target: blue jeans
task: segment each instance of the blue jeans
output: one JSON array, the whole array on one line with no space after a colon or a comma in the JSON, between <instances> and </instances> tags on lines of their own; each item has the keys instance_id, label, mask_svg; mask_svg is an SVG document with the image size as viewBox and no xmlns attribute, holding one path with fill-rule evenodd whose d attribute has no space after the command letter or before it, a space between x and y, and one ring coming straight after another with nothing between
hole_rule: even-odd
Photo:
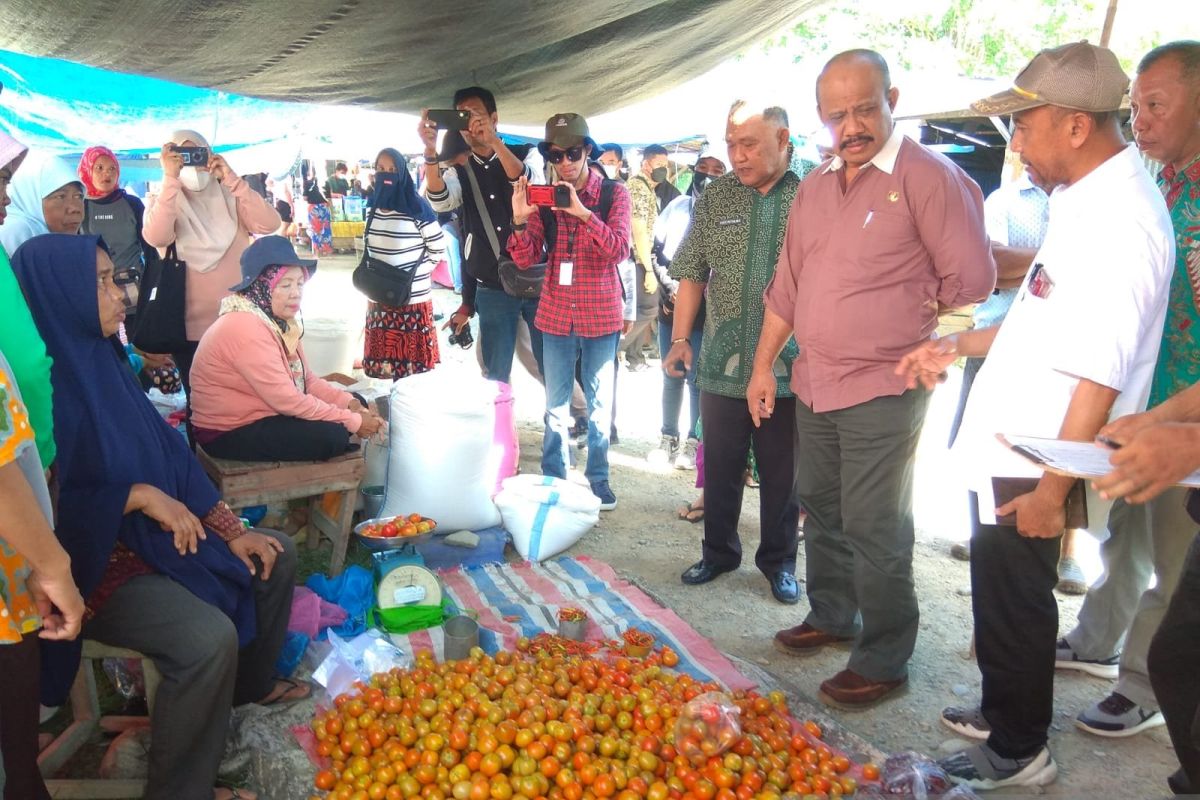
<instances>
[{"instance_id":1,"label":"blue jeans","mask_svg":"<svg viewBox=\"0 0 1200 800\"><path fill-rule=\"evenodd\" d=\"M539 298L527 299L515 298L502 291L478 285L475 306L480 322L480 344L487 379L509 383L517 335L518 322L523 317L528 324L533 352L539 368L544 373L542 358L542 335L534 324L539 302Z\"/></svg>"},{"instance_id":2,"label":"blue jeans","mask_svg":"<svg viewBox=\"0 0 1200 800\"><path fill-rule=\"evenodd\" d=\"M565 479L569 455L570 438L568 432L572 424L569 408L575 376L575 363L579 360L588 413L588 453L585 474L590 483L609 480L608 454L612 407L614 396L614 373L613 364L620 333L615 332L608 335L592 338L573 335L562 336L542 333L542 341L547 407L547 416L543 447L542 470L544 475Z\"/></svg>"},{"instance_id":3,"label":"blue jeans","mask_svg":"<svg viewBox=\"0 0 1200 800\"><path fill-rule=\"evenodd\" d=\"M690 423L685 438L695 438L697 425L700 415L700 392L696 383L696 374L703 335L703 330L694 330L689 337L692 353L692 366L683 377L673 377L663 372L662 408L663 418L661 431L662 435L680 438L678 420L682 405L682 393L685 380L688 388L690 404ZM664 359L670 350L672 334L670 322L660 319L658 329L659 352Z\"/></svg>"}]
</instances>

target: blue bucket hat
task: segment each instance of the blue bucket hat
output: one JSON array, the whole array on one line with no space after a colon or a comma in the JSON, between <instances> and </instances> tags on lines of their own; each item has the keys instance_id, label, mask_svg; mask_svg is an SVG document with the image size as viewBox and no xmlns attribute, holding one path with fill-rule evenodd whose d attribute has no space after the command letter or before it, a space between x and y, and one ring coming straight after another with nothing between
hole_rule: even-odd
<instances>
[{"instance_id":1,"label":"blue bucket hat","mask_svg":"<svg viewBox=\"0 0 1200 800\"><path fill-rule=\"evenodd\" d=\"M318 262L314 259L303 259L298 256L289 240L279 235L270 235L258 239L243 252L240 259L243 281L229 288L231 292L239 292L250 286L269 266L299 266L305 269L310 278L315 271Z\"/></svg>"}]
</instances>

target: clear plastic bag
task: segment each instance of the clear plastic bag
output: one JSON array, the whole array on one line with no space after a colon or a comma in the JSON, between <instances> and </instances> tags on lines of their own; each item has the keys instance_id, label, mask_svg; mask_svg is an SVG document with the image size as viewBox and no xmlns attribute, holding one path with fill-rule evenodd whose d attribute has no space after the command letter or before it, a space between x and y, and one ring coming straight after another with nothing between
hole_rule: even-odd
<instances>
[{"instance_id":1,"label":"clear plastic bag","mask_svg":"<svg viewBox=\"0 0 1200 800\"><path fill-rule=\"evenodd\" d=\"M977 795L968 788L954 785L944 770L934 761L928 757L913 751L909 751L888 757L881 772L881 786L885 796L911 798L913 800L978 800Z\"/></svg>"},{"instance_id":2,"label":"clear plastic bag","mask_svg":"<svg viewBox=\"0 0 1200 800\"><path fill-rule=\"evenodd\" d=\"M368 681L372 675L388 671L393 668L408 669L413 663L410 656L395 645L380 632L372 629L350 640L344 640L330 629L328 639L333 648L313 674L313 679L324 688L330 697L335 697L351 689L356 681Z\"/></svg>"},{"instance_id":3,"label":"clear plastic bag","mask_svg":"<svg viewBox=\"0 0 1200 800\"><path fill-rule=\"evenodd\" d=\"M718 692L709 692L698 696L685 704L677 720L675 728L675 745L678 752L694 762L702 762L708 758L722 753L734 744L741 734L740 719L740 710L728 695Z\"/></svg>"},{"instance_id":4,"label":"clear plastic bag","mask_svg":"<svg viewBox=\"0 0 1200 800\"><path fill-rule=\"evenodd\" d=\"M140 659L112 658L105 658L102 663L104 672L109 679L116 692L127 702L136 697L141 697L145 695L144 680L142 665Z\"/></svg>"}]
</instances>

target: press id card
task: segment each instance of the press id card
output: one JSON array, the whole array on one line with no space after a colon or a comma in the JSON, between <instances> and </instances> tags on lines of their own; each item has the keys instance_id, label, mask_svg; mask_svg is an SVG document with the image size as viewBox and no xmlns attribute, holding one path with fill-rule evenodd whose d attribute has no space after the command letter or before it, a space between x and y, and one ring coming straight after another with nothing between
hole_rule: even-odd
<instances>
[{"instance_id":1,"label":"press id card","mask_svg":"<svg viewBox=\"0 0 1200 800\"><path fill-rule=\"evenodd\" d=\"M565 261L560 263L559 268L559 285L566 286L571 286L573 278L573 261Z\"/></svg>"}]
</instances>

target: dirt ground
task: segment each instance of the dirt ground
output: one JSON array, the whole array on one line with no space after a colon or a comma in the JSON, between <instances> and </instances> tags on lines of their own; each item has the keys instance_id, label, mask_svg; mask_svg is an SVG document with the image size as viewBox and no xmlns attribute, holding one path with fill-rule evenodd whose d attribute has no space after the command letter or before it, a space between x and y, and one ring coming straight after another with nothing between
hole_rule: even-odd
<instances>
[{"instance_id":1,"label":"dirt ground","mask_svg":"<svg viewBox=\"0 0 1200 800\"><path fill-rule=\"evenodd\" d=\"M969 654L971 623L968 566L947 557L948 539L966 539L965 493L958 487L944 443L957 392L955 380L935 393L918 457L916 513L918 530L914 567L922 618L907 694L873 709L855 713L827 710L815 700L819 684L845 666L846 650L834 649L800 660L772 649L774 631L799 624L808 608L805 599L792 608L773 601L766 581L752 565L758 538L757 491L747 489L739 528L746 557L742 568L702 587L685 587L678 575L699 557L703 527L676 520L674 510L695 496L694 473L652 466L644 458L657 441L661 419L661 380L656 359L651 370L635 373L622 368L618 380L618 425L621 442L611 449L612 485L620 505L568 552L602 559L671 608L724 651L775 676L796 690L798 704L821 714L885 752L915 749L937 756L960 748L964 744L938 722L942 707L977 702L980 676ZM1074 715L1110 692L1111 683L1080 674L1058 674L1056 681L1056 706L1050 745L1060 768L1058 781L1043 793L1055 798L1150 797L1167 795L1165 777L1177 767L1164 727L1126 740L1098 739L1075 728ZM360 319L362 302L349 287L350 258L325 259L305 301L305 314ZM513 379L521 447L521 470L539 472L543 392L540 386L517 367ZM443 334L443 370L475 369L475 353L446 346ZM1062 631L1072 627L1081 599L1059 597ZM1099 573L1094 542L1080 542L1085 571L1093 578ZM434 302L448 316L459 301L450 291L439 290ZM800 546L798 574L804 576L804 548Z\"/></svg>"}]
</instances>

